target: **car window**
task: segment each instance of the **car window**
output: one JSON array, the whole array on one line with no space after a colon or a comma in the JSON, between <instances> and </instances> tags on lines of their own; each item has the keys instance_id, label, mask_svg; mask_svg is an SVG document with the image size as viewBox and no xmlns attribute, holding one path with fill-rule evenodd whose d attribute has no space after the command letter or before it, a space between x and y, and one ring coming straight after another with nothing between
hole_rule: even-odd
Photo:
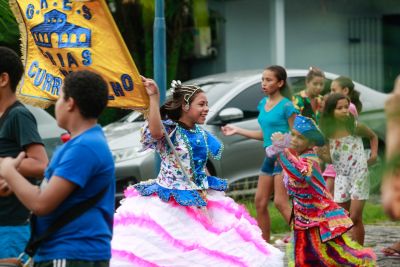
<instances>
[{"instance_id":1,"label":"car window","mask_svg":"<svg viewBox=\"0 0 400 267\"><path fill-rule=\"evenodd\" d=\"M305 89L305 77L289 77L288 79L288 83L290 87L292 94L295 94L299 92L304 89Z\"/></svg>"},{"instance_id":2,"label":"car window","mask_svg":"<svg viewBox=\"0 0 400 267\"><path fill-rule=\"evenodd\" d=\"M206 94L207 95L208 103L208 104L211 108L214 104L216 102L224 96L228 90L234 86L234 83L230 82L209 82L207 83L200 83L198 84Z\"/></svg>"},{"instance_id":3,"label":"car window","mask_svg":"<svg viewBox=\"0 0 400 267\"><path fill-rule=\"evenodd\" d=\"M257 107L260 101L265 95L262 91L260 83L259 82L247 88L241 92L224 106L224 108L233 108L231 107L237 108L243 111L244 116L244 120L252 119L257 117L259 113Z\"/></svg>"},{"instance_id":4,"label":"car window","mask_svg":"<svg viewBox=\"0 0 400 267\"><path fill-rule=\"evenodd\" d=\"M303 76L300 76L296 77L289 77L288 79L288 83L290 87L292 94L295 94L299 92L304 89L305 89L305 77ZM325 80L324 89L322 90L321 95L323 95L330 92L330 87L332 80L326 78Z\"/></svg>"}]
</instances>

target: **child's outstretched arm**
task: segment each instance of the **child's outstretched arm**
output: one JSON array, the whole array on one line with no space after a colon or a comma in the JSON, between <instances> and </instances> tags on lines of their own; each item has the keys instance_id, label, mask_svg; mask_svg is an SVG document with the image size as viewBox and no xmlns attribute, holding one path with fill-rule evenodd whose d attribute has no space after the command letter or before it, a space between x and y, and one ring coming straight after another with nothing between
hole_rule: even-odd
<instances>
[{"instance_id":1,"label":"child's outstretched arm","mask_svg":"<svg viewBox=\"0 0 400 267\"><path fill-rule=\"evenodd\" d=\"M142 81L150 100L149 111L148 117L147 120L148 120L149 128L152 138L156 139L160 139L163 135L163 133L161 123L161 118L159 108L160 110L159 103L159 99L160 99L158 87L154 80L141 76L142 77Z\"/></svg>"},{"instance_id":2,"label":"child's outstretched arm","mask_svg":"<svg viewBox=\"0 0 400 267\"><path fill-rule=\"evenodd\" d=\"M363 124L359 123L357 123L356 131L356 135L368 138L370 141L371 154L369 159L368 160L368 165L372 165L372 164L376 163L378 152L378 138L376 134L370 128Z\"/></svg>"},{"instance_id":3,"label":"child's outstretched arm","mask_svg":"<svg viewBox=\"0 0 400 267\"><path fill-rule=\"evenodd\" d=\"M262 141L263 139L262 131L260 130L249 130L245 129L229 124L226 125L221 127L221 130L222 132L225 136L229 136L237 134L241 135L245 137Z\"/></svg>"}]
</instances>

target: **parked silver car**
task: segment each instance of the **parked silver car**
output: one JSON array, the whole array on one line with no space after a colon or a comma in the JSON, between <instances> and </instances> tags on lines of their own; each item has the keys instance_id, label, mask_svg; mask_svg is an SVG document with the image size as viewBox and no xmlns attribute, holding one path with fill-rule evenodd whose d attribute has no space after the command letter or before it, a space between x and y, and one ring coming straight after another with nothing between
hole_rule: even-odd
<instances>
[{"instance_id":1,"label":"parked silver car","mask_svg":"<svg viewBox=\"0 0 400 267\"><path fill-rule=\"evenodd\" d=\"M67 132L59 127L58 127L57 123L54 117L53 117L46 111L42 109L28 105L24 105L31 111L37 122L38 128L39 133L44 143L46 151L50 160L56 147L62 144L60 137L63 133Z\"/></svg>"},{"instance_id":2,"label":"parked silver car","mask_svg":"<svg viewBox=\"0 0 400 267\"><path fill-rule=\"evenodd\" d=\"M244 191L243 184L247 185L250 191L256 185L242 182L257 176L264 157L263 142L245 138L241 136L223 136L220 130L221 125L231 123L243 128L255 130L259 128L257 121L258 112L257 105L264 95L261 89L261 78L262 70L225 73L207 76L185 82L199 84L206 93L209 101L209 114L204 126L207 130L211 132L223 142L225 148L220 161L210 160L207 164L210 173L219 177L228 179L231 190L239 186ZM155 154L152 150L141 151L140 136L140 129L144 120L142 114L134 111L127 116L116 122L107 125L104 129L116 162L117 193L121 193L124 187L129 184L156 177L155 164ZM382 143L385 136L385 119L383 109L387 95L374 90L358 83L355 83L356 90L360 92L363 105L363 111L360 115L360 120L370 126L378 135ZM288 70L288 81L294 93L305 88L305 77L308 70ZM326 88L329 88L331 81L339 75L331 73L326 73Z\"/></svg>"}]
</instances>

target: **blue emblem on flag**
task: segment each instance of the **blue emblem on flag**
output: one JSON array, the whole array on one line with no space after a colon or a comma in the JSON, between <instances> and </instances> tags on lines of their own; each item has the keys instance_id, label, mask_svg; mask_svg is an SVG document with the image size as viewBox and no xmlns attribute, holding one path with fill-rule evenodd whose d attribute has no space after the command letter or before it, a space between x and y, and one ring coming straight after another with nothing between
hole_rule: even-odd
<instances>
[{"instance_id":1,"label":"blue emblem on flag","mask_svg":"<svg viewBox=\"0 0 400 267\"><path fill-rule=\"evenodd\" d=\"M30 30L32 34L34 40L37 46L46 47L62 48L91 47L91 30L83 27L78 26L74 24L67 22L67 15L57 10L53 10L44 14L44 22L34 27ZM58 43L54 43L56 39Z\"/></svg>"}]
</instances>

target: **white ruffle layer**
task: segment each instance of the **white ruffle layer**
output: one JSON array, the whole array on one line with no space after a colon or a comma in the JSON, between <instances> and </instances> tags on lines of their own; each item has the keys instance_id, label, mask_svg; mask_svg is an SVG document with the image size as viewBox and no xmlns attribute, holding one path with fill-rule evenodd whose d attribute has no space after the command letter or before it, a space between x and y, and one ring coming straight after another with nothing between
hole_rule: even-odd
<instances>
[{"instance_id":1,"label":"white ruffle layer","mask_svg":"<svg viewBox=\"0 0 400 267\"><path fill-rule=\"evenodd\" d=\"M283 266L283 253L278 249L267 243L262 239L260 230L255 221L242 206L237 204L230 198L225 196L223 192L209 191L208 196L208 209L202 208L181 206L173 201L167 203L162 201L156 195L145 197L141 196L136 192L131 192L130 196L123 200L115 215L114 224L114 231L112 243L112 257L110 266L117 267L138 266L142 267L151 266L191 267L200 266L265 266L274 267Z\"/></svg>"}]
</instances>

